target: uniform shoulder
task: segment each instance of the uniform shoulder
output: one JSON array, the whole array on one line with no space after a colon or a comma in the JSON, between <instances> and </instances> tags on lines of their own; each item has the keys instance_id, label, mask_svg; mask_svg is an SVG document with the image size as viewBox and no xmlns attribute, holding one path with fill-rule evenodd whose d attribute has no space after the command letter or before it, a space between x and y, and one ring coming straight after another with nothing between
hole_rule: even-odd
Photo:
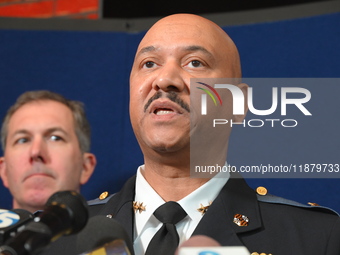
<instances>
[{"instance_id":1,"label":"uniform shoulder","mask_svg":"<svg viewBox=\"0 0 340 255\"><path fill-rule=\"evenodd\" d=\"M90 206L102 205L107 203L110 199L111 197L115 195L115 193L113 194L108 194L110 193L106 191L102 193L101 193L99 197L95 199L87 201L87 204Z\"/></svg>"},{"instance_id":2,"label":"uniform shoulder","mask_svg":"<svg viewBox=\"0 0 340 255\"><path fill-rule=\"evenodd\" d=\"M291 200L276 196L268 193L266 188L262 187L258 187L256 190L257 195L257 199L259 202L275 204L279 204L293 206L295 207L308 209L320 211L340 216L336 211L328 207L317 205L319 204L309 202L308 204L304 204Z\"/></svg>"}]
</instances>

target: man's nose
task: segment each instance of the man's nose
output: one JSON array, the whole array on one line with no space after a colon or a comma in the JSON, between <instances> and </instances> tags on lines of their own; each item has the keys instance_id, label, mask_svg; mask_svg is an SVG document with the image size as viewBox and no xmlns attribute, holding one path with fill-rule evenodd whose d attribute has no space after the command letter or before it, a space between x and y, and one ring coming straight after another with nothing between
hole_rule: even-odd
<instances>
[{"instance_id":1,"label":"man's nose","mask_svg":"<svg viewBox=\"0 0 340 255\"><path fill-rule=\"evenodd\" d=\"M172 91L179 92L183 91L186 87L184 78L185 74L183 70L180 65L174 62L170 62L172 63L166 63L161 67L157 76L152 85L153 89L157 91L162 90L166 92Z\"/></svg>"},{"instance_id":2,"label":"man's nose","mask_svg":"<svg viewBox=\"0 0 340 255\"><path fill-rule=\"evenodd\" d=\"M46 163L47 157L47 147L46 143L43 138L36 138L32 141L30 151L30 157L31 163L34 162L39 162Z\"/></svg>"}]
</instances>

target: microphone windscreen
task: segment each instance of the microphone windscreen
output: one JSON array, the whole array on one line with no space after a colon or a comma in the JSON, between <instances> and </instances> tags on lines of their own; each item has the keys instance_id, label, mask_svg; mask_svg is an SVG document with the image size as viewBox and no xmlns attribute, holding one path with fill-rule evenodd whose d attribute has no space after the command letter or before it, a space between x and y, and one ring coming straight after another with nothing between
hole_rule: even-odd
<instances>
[{"instance_id":1,"label":"microphone windscreen","mask_svg":"<svg viewBox=\"0 0 340 255\"><path fill-rule=\"evenodd\" d=\"M86 225L88 218L88 206L86 201L83 196L78 193L74 191L60 191L53 194L48 200L45 205L45 209L41 218L45 215L47 215L50 213L57 213L56 207L59 207L65 209L64 211L67 213L67 217L72 227L71 232L66 234L73 234L79 232Z\"/></svg>"},{"instance_id":2,"label":"microphone windscreen","mask_svg":"<svg viewBox=\"0 0 340 255\"><path fill-rule=\"evenodd\" d=\"M215 240L207 236L201 235L197 235L193 236L186 241L183 242L177 249L175 253L175 255L177 255L179 254L179 250L183 247L217 247L222 246Z\"/></svg>"},{"instance_id":3,"label":"microphone windscreen","mask_svg":"<svg viewBox=\"0 0 340 255\"><path fill-rule=\"evenodd\" d=\"M52 195L48 200L43 211L29 223L25 225L24 229L16 235L5 242L5 244L0 247L0 254L15 254L19 255L34 254L38 254L47 248L51 242L55 241L63 235L73 234L78 232L86 225L88 217L88 207L86 201L81 195L74 191L60 191Z\"/></svg>"},{"instance_id":4,"label":"microphone windscreen","mask_svg":"<svg viewBox=\"0 0 340 255\"><path fill-rule=\"evenodd\" d=\"M192 237L186 241L181 244L176 251L175 255L232 255L250 255L250 254L246 247L242 246L222 246L215 240L207 236L202 235L198 235Z\"/></svg>"},{"instance_id":5,"label":"microphone windscreen","mask_svg":"<svg viewBox=\"0 0 340 255\"><path fill-rule=\"evenodd\" d=\"M121 239L125 241L127 247L131 254L134 254L133 249L132 242L129 237L122 225L114 219L101 215L97 215L89 219L87 224L82 231L78 234L77 239L77 250L78 254L89 252L104 246L106 244L118 239Z\"/></svg>"}]
</instances>

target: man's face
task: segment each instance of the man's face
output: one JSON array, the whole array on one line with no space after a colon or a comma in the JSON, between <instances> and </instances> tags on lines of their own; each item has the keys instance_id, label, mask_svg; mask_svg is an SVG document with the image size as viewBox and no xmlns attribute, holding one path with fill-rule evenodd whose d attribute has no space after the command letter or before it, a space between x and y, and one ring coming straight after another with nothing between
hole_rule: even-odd
<instances>
[{"instance_id":1,"label":"man's face","mask_svg":"<svg viewBox=\"0 0 340 255\"><path fill-rule=\"evenodd\" d=\"M171 152L189 148L190 144L190 78L211 78L234 77L239 74L239 65L237 52L229 38L220 28L208 21L199 17L186 15L179 15L162 20L150 29L138 47L130 78L130 115L133 128L143 151L150 148L154 151L161 152ZM176 99L170 101L169 96Z\"/></svg>"},{"instance_id":2,"label":"man's face","mask_svg":"<svg viewBox=\"0 0 340 255\"><path fill-rule=\"evenodd\" d=\"M86 182L89 177L86 164L86 154L81 153L75 130L73 117L69 108L58 102L45 100L25 104L16 111L11 118L8 125L8 134L4 156L0 161L0 172L5 186L9 188L14 200L13 206L16 208L43 207L49 197L57 191L64 190L75 190L79 191L80 185Z\"/></svg>"}]
</instances>

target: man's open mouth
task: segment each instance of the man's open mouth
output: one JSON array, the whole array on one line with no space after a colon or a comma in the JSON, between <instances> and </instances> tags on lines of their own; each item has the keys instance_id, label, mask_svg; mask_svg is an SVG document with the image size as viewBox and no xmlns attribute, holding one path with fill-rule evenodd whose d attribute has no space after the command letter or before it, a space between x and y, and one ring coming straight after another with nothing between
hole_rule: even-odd
<instances>
[{"instance_id":1,"label":"man's open mouth","mask_svg":"<svg viewBox=\"0 0 340 255\"><path fill-rule=\"evenodd\" d=\"M157 108L159 109L155 109L153 113L157 115L164 115L169 114L174 112L174 110L166 108Z\"/></svg>"}]
</instances>

